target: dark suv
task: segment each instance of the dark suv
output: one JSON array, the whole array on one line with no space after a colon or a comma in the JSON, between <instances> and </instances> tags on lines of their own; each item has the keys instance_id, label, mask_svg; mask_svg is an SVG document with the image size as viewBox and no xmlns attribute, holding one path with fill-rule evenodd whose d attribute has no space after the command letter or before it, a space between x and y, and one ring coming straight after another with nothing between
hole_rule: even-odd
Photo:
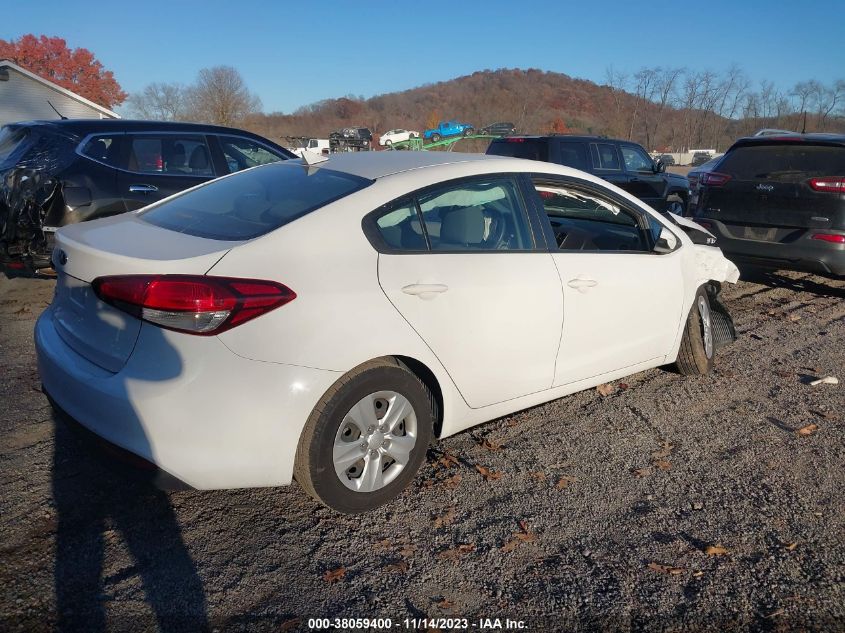
<instances>
[{"instance_id":1,"label":"dark suv","mask_svg":"<svg viewBox=\"0 0 845 633\"><path fill-rule=\"evenodd\" d=\"M738 140L709 172L703 174L699 182L700 191L694 218L717 236L719 245L729 258L775 268L845 275L845 135L808 134L800 135L751 137Z\"/></svg>"},{"instance_id":2,"label":"dark suv","mask_svg":"<svg viewBox=\"0 0 845 633\"><path fill-rule=\"evenodd\" d=\"M137 209L170 195L220 176L253 166L294 157L291 152L260 136L234 128L184 123L116 120L62 120L14 123L0 128L0 263L12 268L49 268L54 231L64 225L109 216Z\"/></svg>"},{"instance_id":3,"label":"dark suv","mask_svg":"<svg viewBox=\"0 0 845 633\"><path fill-rule=\"evenodd\" d=\"M685 177L665 172L665 165L659 161L654 161L641 146L633 142L594 136L551 135L547 136L514 136L493 140L487 150L489 154L544 161L566 165L598 176L629 192L660 212L671 212L681 216L685 214L689 197L689 183Z\"/></svg>"}]
</instances>

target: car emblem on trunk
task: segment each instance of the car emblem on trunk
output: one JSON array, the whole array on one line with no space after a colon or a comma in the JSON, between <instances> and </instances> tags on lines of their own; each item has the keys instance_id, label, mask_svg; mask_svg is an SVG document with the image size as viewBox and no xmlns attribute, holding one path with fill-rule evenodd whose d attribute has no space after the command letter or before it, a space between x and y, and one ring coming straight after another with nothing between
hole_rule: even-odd
<instances>
[{"instance_id":1,"label":"car emblem on trunk","mask_svg":"<svg viewBox=\"0 0 845 633\"><path fill-rule=\"evenodd\" d=\"M774 186L770 184L762 184L762 183L757 185L756 189L760 191L771 192L774 190Z\"/></svg>"}]
</instances>

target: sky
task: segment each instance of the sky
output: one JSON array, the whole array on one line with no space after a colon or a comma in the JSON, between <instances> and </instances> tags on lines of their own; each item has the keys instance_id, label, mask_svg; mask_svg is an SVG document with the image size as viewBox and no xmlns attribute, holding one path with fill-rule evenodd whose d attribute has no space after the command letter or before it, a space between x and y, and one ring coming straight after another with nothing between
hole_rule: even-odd
<instances>
[{"instance_id":1,"label":"sky","mask_svg":"<svg viewBox=\"0 0 845 633\"><path fill-rule=\"evenodd\" d=\"M241 73L250 89L260 97L265 112L289 112L319 100L349 95L369 97L454 78L480 70L503 68L537 68L603 83L608 66L631 73L642 67L666 66L721 71L737 63L756 84L767 79L783 90L802 80L817 79L827 84L845 77L845 17L843 0L707 0L595 1L587 2L518 0L394 2L378 0L347 2L331 0L293 1L149 0L141 2L70 0L0 0L0 39L15 39L26 33L63 37L70 47L88 47L129 93L139 91L150 82L193 83L199 68L230 65Z\"/></svg>"}]
</instances>

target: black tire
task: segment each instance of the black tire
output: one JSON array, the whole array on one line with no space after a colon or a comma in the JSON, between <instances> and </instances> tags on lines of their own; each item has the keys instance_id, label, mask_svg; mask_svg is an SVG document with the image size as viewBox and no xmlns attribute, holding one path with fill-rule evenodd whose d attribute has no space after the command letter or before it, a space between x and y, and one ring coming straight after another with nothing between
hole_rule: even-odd
<instances>
[{"instance_id":1,"label":"black tire","mask_svg":"<svg viewBox=\"0 0 845 633\"><path fill-rule=\"evenodd\" d=\"M442 137L438 134L432 134L431 138L431 142L435 143L440 141Z\"/></svg>"},{"instance_id":2,"label":"black tire","mask_svg":"<svg viewBox=\"0 0 845 633\"><path fill-rule=\"evenodd\" d=\"M389 139L385 141L385 145L389 147L390 146L392 146L393 142L393 141Z\"/></svg>"},{"instance_id":3,"label":"black tire","mask_svg":"<svg viewBox=\"0 0 845 633\"><path fill-rule=\"evenodd\" d=\"M675 365L679 372L684 375L705 375L712 370L714 363L715 349L712 328L712 316L710 312L710 305L707 293L702 286L697 292L686 323L678 355ZM707 315L707 323L703 320L701 302L702 298ZM709 335L709 346L704 342ZM709 333L705 332L709 329Z\"/></svg>"},{"instance_id":4,"label":"black tire","mask_svg":"<svg viewBox=\"0 0 845 633\"><path fill-rule=\"evenodd\" d=\"M474 133L474 129L472 128L468 128L464 130L463 135L465 136L469 136L473 134Z\"/></svg>"},{"instance_id":5,"label":"black tire","mask_svg":"<svg viewBox=\"0 0 845 633\"><path fill-rule=\"evenodd\" d=\"M687 211L687 204L685 199L680 194L673 194L667 197L667 202L666 211L685 218Z\"/></svg>"},{"instance_id":6,"label":"black tire","mask_svg":"<svg viewBox=\"0 0 845 633\"><path fill-rule=\"evenodd\" d=\"M294 477L307 493L333 510L347 514L356 514L376 508L396 498L411 482L425 459L427 450L432 438L434 402L432 394L422 381L402 363L393 358L387 357L367 362L346 374L331 387L315 407L307 422L299 441L294 469ZM372 492L359 492L346 487L335 470L333 451L335 440L345 416L363 397L385 390L393 391L405 397L412 407L416 420L416 441L406 464L391 482Z\"/></svg>"}]
</instances>

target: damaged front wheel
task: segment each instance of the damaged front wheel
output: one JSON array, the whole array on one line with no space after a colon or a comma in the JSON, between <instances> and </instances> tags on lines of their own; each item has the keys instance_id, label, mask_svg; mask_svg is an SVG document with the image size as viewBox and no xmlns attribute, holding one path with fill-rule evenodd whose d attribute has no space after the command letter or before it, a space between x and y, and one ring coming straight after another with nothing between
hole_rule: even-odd
<instances>
[{"instance_id":1,"label":"damaged front wheel","mask_svg":"<svg viewBox=\"0 0 845 633\"><path fill-rule=\"evenodd\" d=\"M708 294L702 286L698 291L688 316L676 363L677 370L684 375L703 375L709 373L713 367L715 348L713 318Z\"/></svg>"}]
</instances>

